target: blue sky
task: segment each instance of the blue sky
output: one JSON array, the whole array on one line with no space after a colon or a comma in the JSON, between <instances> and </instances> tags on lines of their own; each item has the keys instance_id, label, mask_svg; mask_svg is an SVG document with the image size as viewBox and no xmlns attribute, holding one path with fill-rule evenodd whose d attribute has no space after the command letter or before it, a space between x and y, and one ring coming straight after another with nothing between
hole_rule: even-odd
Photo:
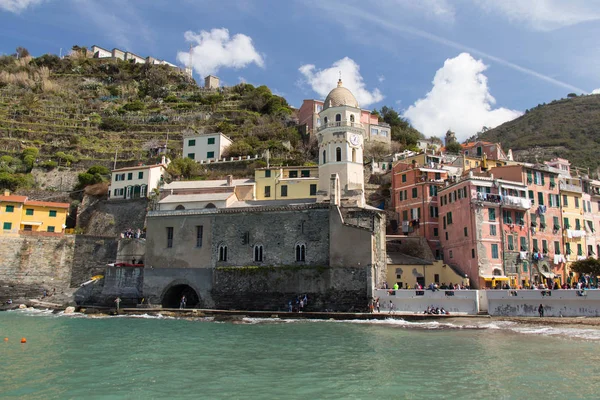
<instances>
[{"instance_id":1,"label":"blue sky","mask_svg":"<svg viewBox=\"0 0 600 400\"><path fill-rule=\"evenodd\" d=\"M389 0L383 1L341 0L260 0L254 1L212 0L0 0L0 53L13 53L16 46L25 46L35 56L47 53L67 52L73 44L126 49L143 56L149 55L180 64L188 59L189 45L193 45L195 77L212 72L229 86L244 81L257 85L265 84L296 107L306 98L323 98L335 84L340 71L345 85L351 89L364 108L394 107L425 134L442 136L447 129L456 130L458 138L464 138L487 126L494 126L520 115L525 109L563 97L568 93L590 93L600 86L600 0Z\"/></svg>"}]
</instances>

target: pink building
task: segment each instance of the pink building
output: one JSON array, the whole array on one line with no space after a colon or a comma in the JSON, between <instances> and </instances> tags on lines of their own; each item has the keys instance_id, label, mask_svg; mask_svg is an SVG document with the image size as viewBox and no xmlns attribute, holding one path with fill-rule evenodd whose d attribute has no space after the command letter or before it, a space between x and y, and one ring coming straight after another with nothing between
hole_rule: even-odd
<instances>
[{"instance_id":1,"label":"pink building","mask_svg":"<svg viewBox=\"0 0 600 400\"><path fill-rule=\"evenodd\" d=\"M527 196L527 186L519 182L496 179L492 176L477 176L471 172L459 181L441 189L438 193L440 207L439 212L441 223L440 238L443 251L444 261L467 275L471 282L471 286L477 288L494 287L507 283L513 285L526 283L530 278L528 263L529 247L528 243L529 211L532 205Z\"/></svg>"},{"instance_id":2,"label":"pink building","mask_svg":"<svg viewBox=\"0 0 600 400\"><path fill-rule=\"evenodd\" d=\"M529 215L529 255L530 277L533 282L545 282L549 279L560 278L562 282L566 281L565 271L564 244L562 230L560 195L558 182L559 170L543 164L519 164L491 168L490 172L495 178L519 182L527 186L527 196L533 205Z\"/></svg>"},{"instance_id":3,"label":"pink building","mask_svg":"<svg viewBox=\"0 0 600 400\"><path fill-rule=\"evenodd\" d=\"M361 109L360 122L365 129L365 141L372 141L381 142L385 144L391 144L391 129L388 124L380 121L376 115L372 115L369 110ZM323 109L324 102L322 100L306 99L297 112L299 125L306 125L309 135L313 135L321 126L325 122L320 120L319 114Z\"/></svg>"},{"instance_id":4,"label":"pink building","mask_svg":"<svg viewBox=\"0 0 600 400\"><path fill-rule=\"evenodd\" d=\"M587 256L600 259L600 238L597 236L600 231L600 181L587 178L582 180L583 186L584 216L585 222L585 229L587 233L586 241L587 243Z\"/></svg>"},{"instance_id":5,"label":"pink building","mask_svg":"<svg viewBox=\"0 0 600 400\"><path fill-rule=\"evenodd\" d=\"M392 205L398 216L399 230L404 234L426 237L425 238L437 260L442 258L442 249L440 244L439 231L438 191L448 178L448 171L438 168L419 167L418 164L397 162L393 167L392 174Z\"/></svg>"},{"instance_id":6,"label":"pink building","mask_svg":"<svg viewBox=\"0 0 600 400\"><path fill-rule=\"evenodd\" d=\"M509 159L501 147L500 143L495 143L483 141L478 141L466 143L461 145L463 149L462 152L463 155L471 157L481 157L485 156L487 159L492 160L505 161Z\"/></svg>"}]
</instances>

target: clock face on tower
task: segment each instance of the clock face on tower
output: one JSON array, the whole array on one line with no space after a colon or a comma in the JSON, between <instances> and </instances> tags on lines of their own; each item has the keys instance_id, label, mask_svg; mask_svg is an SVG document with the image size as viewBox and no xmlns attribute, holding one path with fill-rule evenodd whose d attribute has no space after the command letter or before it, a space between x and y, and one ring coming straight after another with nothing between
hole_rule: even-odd
<instances>
[{"instance_id":1,"label":"clock face on tower","mask_svg":"<svg viewBox=\"0 0 600 400\"><path fill-rule=\"evenodd\" d=\"M351 144L354 146L358 146L360 142L359 136L356 134L352 134L349 139Z\"/></svg>"}]
</instances>

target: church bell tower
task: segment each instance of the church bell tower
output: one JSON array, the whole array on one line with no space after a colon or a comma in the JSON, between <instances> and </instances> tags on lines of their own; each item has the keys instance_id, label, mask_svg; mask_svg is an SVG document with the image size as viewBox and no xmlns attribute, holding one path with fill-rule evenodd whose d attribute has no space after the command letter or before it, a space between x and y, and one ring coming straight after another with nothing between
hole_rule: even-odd
<instances>
[{"instance_id":1,"label":"church bell tower","mask_svg":"<svg viewBox=\"0 0 600 400\"><path fill-rule=\"evenodd\" d=\"M321 124L317 129L317 134L319 146L319 170L318 201L328 201L330 197L330 183L332 175L337 175L339 179L340 193L340 201L344 205L364 207L365 203L364 194L364 175L363 156L365 131L360 121L361 111L357 101L350 91L342 85L341 78L336 87L329 93L324 102L323 109L319 114Z\"/></svg>"}]
</instances>

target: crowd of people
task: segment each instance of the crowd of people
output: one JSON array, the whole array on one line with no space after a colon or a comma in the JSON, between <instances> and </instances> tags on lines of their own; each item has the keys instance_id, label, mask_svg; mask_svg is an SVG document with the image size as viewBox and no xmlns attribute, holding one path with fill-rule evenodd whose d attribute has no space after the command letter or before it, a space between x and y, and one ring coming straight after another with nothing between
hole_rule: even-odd
<instances>
[{"instance_id":1,"label":"crowd of people","mask_svg":"<svg viewBox=\"0 0 600 400\"><path fill-rule=\"evenodd\" d=\"M135 230L128 228L128 229L121 233L121 238L131 238L136 239L145 238L145 232L139 228Z\"/></svg>"},{"instance_id":2,"label":"crowd of people","mask_svg":"<svg viewBox=\"0 0 600 400\"><path fill-rule=\"evenodd\" d=\"M304 309L308 304L308 298L307 294L303 294L305 295L300 295L296 297L295 301L291 300L288 303L288 311L291 312L300 312L304 311Z\"/></svg>"},{"instance_id":3,"label":"crowd of people","mask_svg":"<svg viewBox=\"0 0 600 400\"><path fill-rule=\"evenodd\" d=\"M383 282L382 289L391 290L430 290L434 291L443 290L469 290L470 286L464 284L452 283L447 284L443 282L440 286L436 283L431 283L425 287L417 282L412 288L407 282L404 286L400 286L396 283L390 288L387 282Z\"/></svg>"},{"instance_id":4,"label":"crowd of people","mask_svg":"<svg viewBox=\"0 0 600 400\"><path fill-rule=\"evenodd\" d=\"M370 300L368 306L370 314L371 313L381 313L382 307L383 309L387 308L388 312L392 315L395 311L395 306L392 301L391 299L387 305L385 304L382 305L380 302L380 298L378 297L377 297Z\"/></svg>"},{"instance_id":5,"label":"crowd of people","mask_svg":"<svg viewBox=\"0 0 600 400\"><path fill-rule=\"evenodd\" d=\"M432 305L430 306L428 306L424 312L424 314L437 315L449 315L449 312L444 309L444 307L436 307Z\"/></svg>"}]
</instances>

